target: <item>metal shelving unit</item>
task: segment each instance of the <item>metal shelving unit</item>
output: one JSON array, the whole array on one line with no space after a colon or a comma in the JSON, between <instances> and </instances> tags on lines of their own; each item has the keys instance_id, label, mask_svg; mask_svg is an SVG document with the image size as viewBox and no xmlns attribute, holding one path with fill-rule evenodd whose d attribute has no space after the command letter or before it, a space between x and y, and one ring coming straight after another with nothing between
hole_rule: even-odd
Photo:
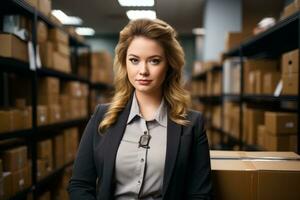
<instances>
[{"instance_id":1,"label":"metal shelving unit","mask_svg":"<svg viewBox=\"0 0 300 200\"><path fill-rule=\"evenodd\" d=\"M242 43L239 47L236 47L226 53L225 57L240 57L241 69L240 75L241 79L241 93L238 95L232 95L228 94L224 95L224 98L238 102L240 104L240 108L242 108L242 104L251 102L253 103L262 102L267 103L270 105L276 105L275 110L280 110L298 113L298 124L300 123L300 118L299 96L282 96L274 97L276 96L258 95L248 95L243 93L243 59L246 58L254 59L265 58L273 58L277 57L286 52L291 51L295 49L300 47L300 41L299 37L300 29L300 11L291 16L279 22L274 26L266 31L251 38ZM279 108L281 102L292 102L297 103L297 107L295 109L291 109ZM298 154L300 154L300 127L298 126ZM249 145L241 143L241 147L252 149L254 145ZM241 116L240 122L242 126L243 109L241 109ZM243 126L240 127L240 134L244 133L243 132ZM298 94L300 94L300 83L298 86Z\"/></svg>"},{"instance_id":2,"label":"metal shelving unit","mask_svg":"<svg viewBox=\"0 0 300 200\"><path fill-rule=\"evenodd\" d=\"M40 68L30 69L30 63L11 58L0 57L0 73L12 73L25 75L31 82L31 92L32 100L31 104L32 108L32 128L24 130L20 130L3 133L0 133L0 141L7 140L18 140L18 138L23 139L15 144L25 144L30 148L32 163L32 183L30 187L16 194L9 200L16 200L25 199L28 193L33 192L33 200L37 199L39 190L45 187L55 179L63 172L65 168L71 166L73 162L68 163L62 167L54 171L42 180L38 180L36 172L37 170L37 142L46 137L52 137L60 130L69 127L80 125L87 123L88 118L76 119L43 126L37 126L37 90L38 80L40 77L47 76L55 77L65 81L77 81L88 84L90 88L100 89L113 87L105 84L97 84L91 83L88 79L80 77L75 74L69 74L45 68ZM64 31L62 27L58 26L40 12L31 6L26 2L22 0L5 0L1 3L0 16L7 14L21 14L26 16L32 20L32 41L34 48L34 52L36 51L37 37L37 21L41 20L46 23L49 28L59 28ZM77 40L73 36L69 36L69 43L72 47L73 53L77 55L79 47L87 49L87 52L91 52L90 46L83 42ZM77 65L78 60L76 59L73 65Z\"/></svg>"}]
</instances>

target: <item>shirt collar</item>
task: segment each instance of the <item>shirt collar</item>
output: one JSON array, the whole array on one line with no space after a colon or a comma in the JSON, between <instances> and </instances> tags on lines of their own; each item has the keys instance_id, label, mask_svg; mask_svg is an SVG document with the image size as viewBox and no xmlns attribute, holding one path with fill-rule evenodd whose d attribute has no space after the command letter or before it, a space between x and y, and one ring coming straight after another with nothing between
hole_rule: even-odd
<instances>
[{"instance_id":1,"label":"shirt collar","mask_svg":"<svg viewBox=\"0 0 300 200\"><path fill-rule=\"evenodd\" d=\"M164 98L163 97L161 103L154 115L154 120L158 122L161 125L165 127L167 127L167 109ZM131 108L127 122L127 124L131 123L131 122L136 116L141 117L142 117L136 96L136 95L134 92Z\"/></svg>"}]
</instances>

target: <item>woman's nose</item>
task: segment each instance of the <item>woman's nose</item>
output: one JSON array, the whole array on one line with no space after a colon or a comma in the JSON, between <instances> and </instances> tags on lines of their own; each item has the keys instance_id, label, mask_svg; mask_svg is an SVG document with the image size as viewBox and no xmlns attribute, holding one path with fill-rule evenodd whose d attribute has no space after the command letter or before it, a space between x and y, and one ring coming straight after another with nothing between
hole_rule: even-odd
<instances>
[{"instance_id":1,"label":"woman's nose","mask_svg":"<svg viewBox=\"0 0 300 200\"><path fill-rule=\"evenodd\" d=\"M149 72L146 62L142 62L141 65L140 69L139 74L144 76L149 75Z\"/></svg>"}]
</instances>

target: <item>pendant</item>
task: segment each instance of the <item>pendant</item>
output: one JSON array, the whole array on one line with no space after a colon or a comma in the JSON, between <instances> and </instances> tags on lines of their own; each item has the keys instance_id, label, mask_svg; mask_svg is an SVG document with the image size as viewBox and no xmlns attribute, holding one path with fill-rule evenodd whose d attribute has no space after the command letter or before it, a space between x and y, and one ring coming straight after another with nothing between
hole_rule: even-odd
<instances>
[{"instance_id":1,"label":"pendant","mask_svg":"<svg viewBox=\"0 0 300 200\"><path fill-rule=\"evenodd\" d=\"M145 134L141 136L139 140L139 147L145 148L149 149L151 147L148 146L151 138L151 136L147 134L148 135Z\"/></svg>"}]
</instances>

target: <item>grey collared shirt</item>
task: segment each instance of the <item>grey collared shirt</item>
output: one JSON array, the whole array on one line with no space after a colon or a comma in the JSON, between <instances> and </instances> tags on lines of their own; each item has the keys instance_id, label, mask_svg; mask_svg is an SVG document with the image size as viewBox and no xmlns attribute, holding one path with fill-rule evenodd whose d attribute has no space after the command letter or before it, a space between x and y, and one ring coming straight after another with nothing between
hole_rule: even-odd
<instances>
[{"instance_id":1,"label":"grey collared shirt","mask_svg":"<svg viewBox=\"0 0 300 200\"><path fill-rule=\"evenodd\" d=\"M154 119L150 121L145 121L140 112L139 106L135 95L134 93L130 112L125 130L124 135L119 146L116 158L115 172L116 188L114 196L116 200L127 200L136 199L151 200L155 198L161 197L163 182L166 151L167 137L167 108L163 99L155 114ZM147 148L139 147L139 141L144 132L151 135L148 150Z\"/></svg>"}]
</instances>

